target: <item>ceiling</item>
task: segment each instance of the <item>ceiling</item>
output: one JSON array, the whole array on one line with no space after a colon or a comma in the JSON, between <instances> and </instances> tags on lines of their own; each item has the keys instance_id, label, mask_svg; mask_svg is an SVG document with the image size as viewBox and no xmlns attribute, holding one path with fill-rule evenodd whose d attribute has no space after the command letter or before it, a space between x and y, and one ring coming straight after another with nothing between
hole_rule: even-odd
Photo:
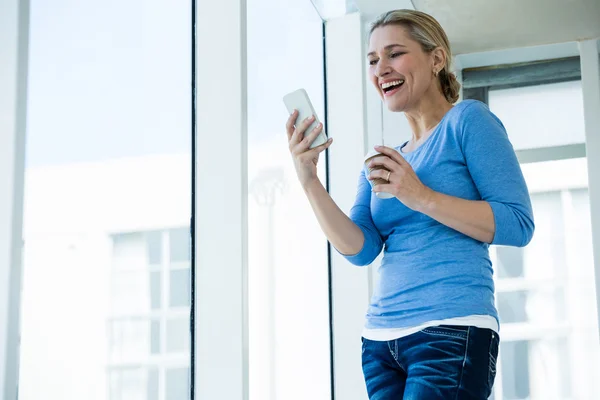
<instances>
[{"instance_id":1,"label":"ceiling","mask_svg":"<svg viewBox=\"0 0 600 400\"><path fill-rule=\"evenodd\" d=\"M446 31L452 44L453 54L474 53L520 47L537 46L546 44L570 42L587 39L600 38L600 0L411 0L356 0L359 10L369 18L393 8L409 8L413 4L415 9L429 13L437 19Z\"/></svg>"}]
</instances>

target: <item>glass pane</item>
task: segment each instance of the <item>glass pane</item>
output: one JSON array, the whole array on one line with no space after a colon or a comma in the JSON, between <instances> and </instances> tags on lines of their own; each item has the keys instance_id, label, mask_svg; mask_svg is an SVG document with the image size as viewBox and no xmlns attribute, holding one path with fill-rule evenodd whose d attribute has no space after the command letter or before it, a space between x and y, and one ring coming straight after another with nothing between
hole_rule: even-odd
<instances>
[{"instance_id":1,"label":"glass pane","mask_svg":"<svg viewBox=\"0 0 600 400\"><path fill-rule=\"evenodd\" d=\"M565 236L564 205L559 190L550 192L532 193L531 197L536 227L534 237L524 252L523 276L532 279L558 279L564 277L568 271L566 267L567 261L566 257Z\"/></svg>"},{"instance_id":2,"label":"glass pane","mask_svg":"<svg viewBox=\"0 0 600 400\"><path fill-rule=\"evenodd\" d=\"M111 395L110 400L147 400L146 393L147 372L143 369L119 369L110 372L110 391Z\"/></svg>"},{"instance_id":3,"label":"glass pane","mask_svg":"<svg viewBox=\"0 0 600 400\"><path fill-rule=\"evenodd\" d=\"M161 285L160 278L162 273L158 272L132 271L114 271L110 279L111 283L110 291L111 297L110 301L112 311L114 315L125 315L148 312L152 309L160 308Z\"/></svg>"},{"instance_id":4,"label":"glass pane","mask_svg":"<svg viewBox=\"0 0 600 400\"><path fill-rule=\"evenodd\" d=\"M591 399L595 396L586 396L584 391L580 391L581 395L574 395L572 380L573 370L570 364L573 360L570 354L572 342L568 338L559 336L549 336L543 339L523 341L506 342L502 344L502 357L501 362L503 399L572 399L576 398Z\"/></svg>"},{"instance_id":5,"label":"glass pane","mask_svg":"<svg viewBox=\"0 0 600 400\"><path fill-rule=\"evenodd\" d=\"M125 233L123 234L118 234L113 236L113 265L116 270L142 270L146 268L148 264L148 261L144 254L144 239L142 234L138 233Z\"/></svg>"},{"instance_id":6,"label":"glass pane","mask_svg":"<svg viewBox=\"0 0 600 400\"><path fill-rule=\"evenodd\" d=\"M150 0L93 2L31 0L28 85L23 274L19 399L102 400L148 400L150 387L163 396L165 368L188 368L190 355L166 357L160 346L165 340L165 320L169 317L168 276L167 232L174 228L188 229L191 216L191 3ZM148 376L150 365L157 369Z\"/></svg>"},{"instance_id":7,"label":"glass pane","mask_svg":"<svg viewBox=\"0 0 600 400\"><path fill-rule=\"evenodd\" d=\"M145 236L146 237L146 241L148 257L148 263L151 265L156 265L160 266L162 262L162 232L158 231L154 231L152 232L147 232Z\"/></svg>"},{"instance_id":8,"label":"glass pane","mask_svg":"<svg viewBox=\"0 0 600 400\"><path fill-rule=\"evenodd\" d=\"M585 143L585 137L581 81L567 82L489 91L489 104L491 109L501 120L505 126L511 141L516 150L538 148L581 143Z\"/></svg>"},{"instance_id":9,"label":"glass pane","mask_svg":"<svg viewBox=\"0 0 600 400\"><path fill-rule=\"evenodd\" d=\"M502 377L502 390L504 399L530 399L530 388L529 384L530 378L529 347L529 342L525 341L517 341L515 342L506 342L502 343L502 355L501 359Z\"/></svg>"},{"instance_id":10,"label":"glass pane","mask_svg":"<svg viewBox=\"0 0 600 400\"><path fill-rule=\"evenodd\" d=\"M151 324L151 338L150 343L151 345L150 350L152 354L156 354L160 353L161 349L160 342L161 344L160 330L161 332L160 326L160 322L158 321L152 321Z\"/></svg>"},{"instance_id":11,"label":"glass pane","mask_svg":"<svg viewBox=\"0 0 600 400\"><path fill-rule=\"evenodd\" d=\"M524 271L523 249L514 247L502 246L498 246L496 251L497 256L496 263L498 278L512 278L523 277Z\"/></svg>"},{"instance_id":12,"label":"glass pane","mask_svg":"<svg viewBox=\"0 0 600 400\"><path fill-rule=\"evenodd\" d=\"M178 270L170 271L170 300L169 304L172 308L189 306L190 302L190 283L191 273L189 269L184 269L182 270Z\"/></svg>"},{"instance_id":13,"label":"glass pane","mask_svg":"<svg viewBox=\"0 0 600 400\"><path fill-rule=\"evenodd\" d=\"M157 368L153 368L148 371L147 392L147 400L159 400L159 372Z\"/></svg>"},{"instance_id":14,"label":"glass pane","mask_svg":"<svg viewBox=\"0 0 600 400\"><path fill-rule=\"evenodd\" d=\"M189 229L175 229L170 231L169 235L170 239L170 260L172 265L182 264L189 267L190 255L190 233Z\"/></svg>"},{"instance_id":15,"label":"glass pane","mask_svg":"<svg viewBox=\"0 0 600 400\"><path fill-rule=\"evenodd\" d=\"M186 352L189 351L190 345L190 324L188 319L169 319L167 323L166 333L167 337L167 347L166 351L170 353Z\"/></svg>"},{"instance_id":16,"label":"glass pane","mask_svg":"<svg viewBox=\"0 0 600 400\"><path fill-rule=\"evenodd\" d=\"M535 321L545 324L560 322L566 320L566 301L564 288L554 285L548 287L532 290L521 290L506 292L499 292L497 295L497 305L501 318L501 323L519 323Z\"/></svg>"},{"instance_id":17,"label":"glass pane","mask_svg":"<svg viewBox=\"0 0 600 400\"><path fill-rule=\"evenodd\" d=\"M121 381L120 374L117 370L109 374L109 400L122 400L121 393L122 393L121 386Z\"/></svg>"},{"instance_id":18,"label":"glass pane","mask_svg":"<svg viewBox=\"0 0 600 400\"><path fill-rule=\"evenodd\" d=\"M249 0L247 8L248 15L248 110L248 176L250 197L248 201L249 275L249 306L250 400L270 400L331 399L328 303L329 299L327 243L301 187L298 182L288 148L285 127L288 114L282 100L284 95L299 88L306 90L320 119L324 120L324 95L322 22L309 1L284 0L277 2L269 0ZM318 171L321 182L325 185L325 153L319 156Z\"/></svg>"},{"instance_id":19,"label":"glass pane","mask_svg":"<svg viewBox=\"0 0 600 400\"><path fill-rule=\"evenodd\" d=\"M111 321L110 336L110 360L117 362L123 362L142 359L147 359L150 354L156 354L160 352L160 322L156 320L134 319L119 319Z\"/></svg>"},{"instance_id":20,"label":"glass pane","mask_svg":"<svg viewBox=\"0 0 600 400\"><path fill-rule=\"evenodd\" d=\"M151 309L155 310L160 308L161 304L161 295L162 291L161 289L162 285L161 278L161 272L153 271L149 273L150 285L150 301Z\"/></svg>"},{"instance_id":21,"label":"glass pane","mask_svg":"<svg viewBox=\"0 0 600 400\"><path fill-rule=\"evenodd\" d=\"M176 400L189 398L189 368L180 368L178 369L168 369L166 372L166 381L165 400Z\"/></svg>"}]
</instances>

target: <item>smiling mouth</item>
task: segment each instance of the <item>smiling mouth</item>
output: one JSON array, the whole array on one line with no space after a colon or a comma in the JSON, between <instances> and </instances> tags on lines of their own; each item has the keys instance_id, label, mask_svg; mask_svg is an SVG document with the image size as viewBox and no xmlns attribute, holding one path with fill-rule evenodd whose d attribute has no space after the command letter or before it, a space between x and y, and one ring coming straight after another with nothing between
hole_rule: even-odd
<instances>
[{"instance_id":1,"label":"smiling mouth","mask_svg":"<svg viewBox=\"0 0 600 400\"><path fill-rule=\"evenodd\" d=\"M405 81L403 80L398 80L396 81L388 82L381 85L382 90L385 94L399 88L403 85Z\"/></svg>"}]
</instances>

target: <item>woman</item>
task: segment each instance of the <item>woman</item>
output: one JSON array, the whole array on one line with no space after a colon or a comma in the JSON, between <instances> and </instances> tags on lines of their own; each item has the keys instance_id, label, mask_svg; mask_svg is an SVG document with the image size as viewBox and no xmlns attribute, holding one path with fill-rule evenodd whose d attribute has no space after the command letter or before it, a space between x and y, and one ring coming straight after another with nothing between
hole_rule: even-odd
<instances>
[{"instance_id":1,"label":"woman","mask_svg":"<svg viewBox=\"0 0 600 400\"><path fill-rule=\"evenodd\" d=\"M331 141L311 151L308 147L322 128L303 134L311 120L299 122L295 129L296 112L287 122L289 146L298 176L320 224L330 243L351 262L357 265L369 265L384 250L379 279L368 309L363 337L362 362L367 389L370 400L393 399L486 399L490 395L495 377L499 340L498 314L494 304L494 286L488 244L525 246L533 236L534 226L528 190L511 144L500 120L481 102L466 100L457 104L459 85L449 68L451 52L446 34L434 18L418 11L398 10L381 15L372 25L369 40L369 76L389 110L404 113L412 129L412 139L397 148L375 147L382 154L370 162L360 175L355 203L348 218L335 204L317 177L316 168L319 153L331 145ZM390 192L396 199L379 199L373 192ZM371 186L370 180L383 179L388 183Z\"/></svg>"}]
</instances>

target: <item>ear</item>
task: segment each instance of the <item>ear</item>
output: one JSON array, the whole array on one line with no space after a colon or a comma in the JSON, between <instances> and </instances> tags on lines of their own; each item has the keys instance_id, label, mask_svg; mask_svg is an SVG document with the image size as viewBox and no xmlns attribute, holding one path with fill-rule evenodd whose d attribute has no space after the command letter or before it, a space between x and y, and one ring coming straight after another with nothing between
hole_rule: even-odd
<instances>
[{"instance_id":1,"label":"ear","mask_svg":"<svg viewBox=\"0 0 600 400\"><path fill-rule=\"evenodd\" d=\"M435 71L439 71L443 69L446 64L446 55L444 51L441 47L436 47L431 53L432 60L433 64L432 66Z\"/></svg>"}]
</instances>

